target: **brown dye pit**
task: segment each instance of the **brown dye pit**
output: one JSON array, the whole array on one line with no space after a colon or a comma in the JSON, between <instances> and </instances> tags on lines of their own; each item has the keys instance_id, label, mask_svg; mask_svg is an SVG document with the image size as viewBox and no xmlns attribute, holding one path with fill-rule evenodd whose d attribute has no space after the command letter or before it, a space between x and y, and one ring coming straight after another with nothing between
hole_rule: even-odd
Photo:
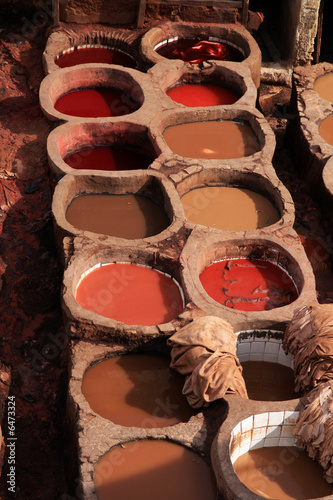
<instances>
[{"instance_id":1,"label":"brown dye pit","mask_svg":"<svg viewBox=\"0 0 333 500\"><path fill-rule=\"evenodd\" d=\"M194 64L198 64L208 60L222 60L238 62L244 60L244 57L238 49L232 46L225 41L217 41L203 40L199 38L181 38L176 40L170 41L166 40L155 47L155 51L160 55L168 59L179 59Z\"/></svg>"},{"instance_id":2,"label":"brown dye pit","mask_svg":"<svg viewBox=\"0 0 333 500\"><path fill-rule=\"evenodd\" d=\"M323 477L323 470L318 463L309 458L306 452L295 447L280 447L276 446L251 450L238 458L233 465L236 472L239 478L249 489L265 498L284 500L299 500L319 498L332 494L332 487L327 483Z\"/></svg>"},{"instance_id":3,"label":"brown dye pit","mask_svg":"<svg viewBox=\"0 0 333 500\"><path fill-rule=\"evenodd\" d=\"M329 144L333 146L333 116L329 116L320 123L319 128L319 133L324 140Z\"/></svg>"},{"instance_id":4,"label":"brown dye pit","mask_svg":"<svg viewBox=\"0 0 333 500\"><path fill-rule=\"evenodd\" d=\"M78 196L72 200L66 211L66 218L69 223L79 230L128 239L140 239L156 235L166 229L170 224L169 218L163 209L148 196L135 194L116 195L106 194L87 194Z\"/></svg>"},{"instance_id":5,"label":"brown dye pit","mask_svg":"<svg viewBox=\"0 0 333 500\"><path fill-rule=\"evenodd\" d=\"M292 369L286 366L277 363L262 361L248 361L242 362L243 374L249 398L250 399L260 401L281 401L293 399L297 397L293 390L294 386L294 373Z\"/></svg>"},{"instance_id":6,"label":"brown dye pit","mask_svg":"<svg viewBox=\"0 0 333 500\"><path fill-rule=\"evenodd\" d=\"M61 68L71 67L78 64L95 63L99 63L114 64L132 68L136 68L136 61L129 55L124 52L114 48L108 47L96 47L92 46L90 47L76 47L63 53L56 58L55 63Z\"/></svg>"},{"instance_id":7,"label":"brown dye pit","mask_svg":"<svg viewBox=\"0 0 333 500\"><path fill-rule=\"evenodd\" d=\"M127 500L131 499L140 500L216 500L216 488L213 476L208 466L198 454L180 445L162 440L142 440L144 441L131 442L115 447L109 452L96 464L94 472L94 482L97 494L98 500Z\"/></svg>"},{"instance_id":8,"label":"brown dye pit","mask_svg":"<svg viewBox=\"0 0 333 500\"><path fill-rule=\"evenodd\" d=\"M66 164L75 169L110 171L123 171L130 170L147 169L149 165L153 162L153 158L149 156L138 148L133 149L125 147L117 147L111 146L109 147L92 147L84 148L68 155L64 159Z\"/></svg>"},{"instance_id":9,"label":"brown dye pit","mask_svg":"<svg viewBox=\"0 0 333 500\"><path fill-rule=\"evenodd\" d=\"M314 89L318 94L320 97L332 103L333 103L333 73L329 73L327 74L322 76L316 79L314 83Z\"/></svg>"},{"instance_id":10,"label":"brown dye pit","mask_svg":"<svg viewBox=\"0 0 333 500\"><path fill-rule=\"evenodd\" d=\"M192 158L225 159L239 158L249 156L260 150L260 146L257 138L250 126L245 124L231 121L205 121L201 122L186 123L169 127L164 131L163 136L169 148L175 153L181 156Z\"/></svg>"},{"instance_id":11,"label":"brown dye pit","mask_svg":"<svg viewBox=\"0 0 333 500\"><path fill-rule=\"evenodd\" d=\"M261 195L247 189L219 186L209 186L195 189L185 194L181 199L187 219L194 223L223 230L238 231L242 231L259 228L271 225L277 222L280 218L279 213L268 199Z\"/></svg>"},{"instance_id":12,"label":"brown dye pit","mask_svg":"<svg viewBox=\"0 0 333 500\"><path fill-rule=\"evenodd\" d=\"M92 409L98 414L116 424L129 427L133 426L143 428L159 428L187 421L194 413L182 393L182 389L184 382L184 377L169 368L169 359L157 355L141 354L128 354L101 361L85 372L82 382L82 392Z\"/></svg>"}]
</instances>

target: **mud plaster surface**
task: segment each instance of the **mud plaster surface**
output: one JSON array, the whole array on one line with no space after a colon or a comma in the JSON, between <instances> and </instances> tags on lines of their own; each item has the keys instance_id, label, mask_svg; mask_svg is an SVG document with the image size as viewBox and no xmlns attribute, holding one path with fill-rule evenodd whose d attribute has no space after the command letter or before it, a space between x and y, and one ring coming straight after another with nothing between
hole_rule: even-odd
<instances>
[{"instance_id":1,"label":"mud plaster surface","mask_svg":"<svg viewBox=\"0 0 333 500\"><path fill-rule=\"evenodd\" d=\"M65 498L68 487L64 470L63 441L61 430L61 422L64 415L67 352L59 306L61 270L55 251L50 213L51 199L54 183L47 164L45 142L51 127L40 111L38 100L38 88L43 77L42 56L46 38L42 29L36 31L34 36L28 39L18 36L16 41L8 39L9 33L20 33L21 26L7 26L0 32L0 270L0 361L12 368L12 381L10 393L16 396L16 427L17 493L15 498L21 500L53 500ZM333 282L328 256L320 248L330 246L322 214L307 193L307 187L298 179L283 141L287 118L286 97L281 102L265 103L265 114L277 137L277 144L274 165L280 178L292 194L296 207L295 229L303 236L319 242L320 246L316 244L308 251L316 273L319 302L333 302ZM3 483L0 500L8 498ZM262 98L267 90L262 88ZM2 428L6 436L5 422Z\"/></svg>"}]
</instances>

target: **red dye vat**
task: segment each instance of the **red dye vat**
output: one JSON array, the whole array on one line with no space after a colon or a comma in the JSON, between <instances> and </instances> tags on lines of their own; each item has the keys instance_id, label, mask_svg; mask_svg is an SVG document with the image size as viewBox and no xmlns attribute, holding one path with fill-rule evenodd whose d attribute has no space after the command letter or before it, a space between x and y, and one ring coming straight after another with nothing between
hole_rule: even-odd
<instances>
[{"instance_id":1,"label":"red dye vat","mask_svg":"<svg viewBox=\"0 0 333 500\"><path fill-rule=\"evenodd\" d=\"M95 147L93 148L85 148L69 155L64 158L65 163L75 169L90 169L106 171L121 171L128 170L147 169L154 159L138 150L125 149L114 147Z\"/></svg>"},{"instance_id":2,"label":"red dye vat","mask_svg":"<svg viewBox=\"0 0 333 500\"><path fill-rule=\"evenodd\" d=\"M138 265L126 263L115 263L101 266L88 273L80 282L76 291L76 300L83 308L109 318L128 324L150 326L167 322L178 316L182 311L184 306L181 292L177 283L169 276L154 269Z\"/></svg>"},{"instance_id":3,"label":"red dye vat","mask_svg":"<svg viewBox=\"0 0 333 500\"><path fill-rule=\"evenodd\" d=\"M189 107L204 106L226 105L235 103L239 99L239 95L232 91L219 85L211 83L205 83L201 84L186 84L180 85L171 89L166 94L174 101Z\"/></svg>"},{"instance_id":4,"label":"red dye vat","mask_svg":"<svg viewBox=\"0 0 333 500\"><path fill-rule=\"evenodd\" d=\"M88 89L74 90L60 97L54 106L57 111L68 115L82 117L110 117L121 116L132 113L139 108L139 104L123 92L116 89L102 88L90 88Z\"/></svg>"},{"instance_id":5,"label":"red dye vat","mask_svg":"<svg viewBox=\"0 0 333 500\"><path fill-rule=\"evenodd\" d=\"M244 57L240 51L225 42L216 42L194 38L185 38L166 43L155 49L160 55L169 59L181 59L192 64L199 64L208 60L222 60L239 62L244 60Z\"/></svg>"},{"instance_id":6,"label":"red dye vat","mask_svg":"<svg viewBox=\"0 0 333 500\"><path fill-rule=\"evenodd\" d=\"M56 58L55 63L61 68L69 67L80 64L93 63L102 63L120 65L125 67L136 68L136 61L129 55L117 49L105 47L77 47L72 50L62 54Z\"/></svg>"},{"instance_id":7,"label":"red dye vat","mask_svg":"<svg viewBox=\"0 0 333 500\"><path fill-rule=\"evenodd\" d=\"M227 307L239 310L250 311L257 311L268 310L284 306L291 303L297 298L298 294L295 284L288 274L278 266L269 262L260 260L238 259L232 259L215 262L207 267L200 275L200 280L205 290L214 300Z\"/></svg>"}]
</instances>

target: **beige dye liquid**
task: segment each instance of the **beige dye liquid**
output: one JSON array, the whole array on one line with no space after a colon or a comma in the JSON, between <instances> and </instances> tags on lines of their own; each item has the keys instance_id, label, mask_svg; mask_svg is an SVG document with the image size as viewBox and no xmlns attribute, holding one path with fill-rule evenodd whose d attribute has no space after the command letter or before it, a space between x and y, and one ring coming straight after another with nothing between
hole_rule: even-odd
<instances>
[{"instance_id":1,"label":"beige dye liquid","mask_svg":"<svg viewBox=\"0 0 333 500\"><path fill-rule=\"evenodd\" d=\"M331 72L317 78L314 83L314 89L319 95L319 96L328 101L332 103L333 103L333 73Z\"/></svg>"},{"instance_id":2,"label":"beige dye liquid","mask_svg":"<svg viewBox=\"0 0 333 500\"><path fill-rule=\"evenodd\" d=\"M292 369L286 366L277 363L261 361L247 361L241 363L243 368L243 374L249 398L254 400L269 401L282 401L296 398L297 396L294 392L294 373Z\"/></svg>"}]
</instances>

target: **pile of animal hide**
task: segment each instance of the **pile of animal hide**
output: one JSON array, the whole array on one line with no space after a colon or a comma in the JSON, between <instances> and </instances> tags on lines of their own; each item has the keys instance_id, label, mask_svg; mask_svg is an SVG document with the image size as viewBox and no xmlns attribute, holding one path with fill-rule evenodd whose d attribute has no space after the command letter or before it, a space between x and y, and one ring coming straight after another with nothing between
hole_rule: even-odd
<instances>
[{"instance_id":1,"label":"pile of animal hide","mask_svg":"<svg viewBox=\"0 0 333 500\"><path fill-rule=\"evenodd\" d=\"M237 394L244 398L248 398L245 383L242 374L242 368L236 354L237 337L229 323L218 317L210 316L205 316L195 320L191 323L178 331L168 339L168 344L172 346L170 367L187 377L182 391L191 406L195 408L200 408L219 398L223 398L226 393L232 393Z\"/></svg>"},{"instance_id":2,"label":"pile of animal hide","mask_svg":"<svg viewBox=\"0 0 333 500\"><path fill-rule=\"evenodd\" d=\"M283 347L286 353L290 352L294 357L295 387L295 392L301 391L306 392L317 386L318 384L329 380L333 380L333 304L312 304L303 307L295 311L294 317L287 327L284 337L283 343Z\"/></svg>"},{"instance_id":3,"label":"pile of animal hide","mask_svg":"<svg viewBox=\"0 0 333 500\"><path fill-rule=\"evenodd\" d=\"M328 482L333 483L333 380L318 384L315 388L311 390L303 400L305 407L301 412L297 423L292 433L297 437L297 446L305 448L309 456L319 462L325 472L325 477Z\"/></svg>"}]
</instances>

